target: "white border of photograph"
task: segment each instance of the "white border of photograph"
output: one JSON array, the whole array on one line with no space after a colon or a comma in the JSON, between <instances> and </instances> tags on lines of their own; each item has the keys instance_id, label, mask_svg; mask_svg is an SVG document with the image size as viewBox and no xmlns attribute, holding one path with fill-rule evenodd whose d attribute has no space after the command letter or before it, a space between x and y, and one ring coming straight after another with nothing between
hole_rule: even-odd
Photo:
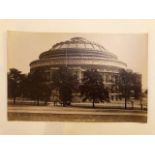
<instances>
[{"instance_id":1,"label":"white border of photograph","mask_svg":"<svg viewBox=\"0 0 155 155\"><path fill-rule=\"evenodd\" d=\"M0 105L1 112L0 115L1 120L0 121L1 128L0 131L1 134L155 134L155 110L154 97L153 91L155 87L155 83L153 80L155 76L153 69L155 65L154 51L155 47L154 43L155 39L155 33L154 29L155 25L155 21L151 20L129 20L91 20L0 20L0 26L1 24L0 33L0 40L1 62L0 66L2 71L1 73L1 78L0 85L2 85L1 90L1 96L2 102ZM148 124L128 123L89 123L49 122L23 122L25 121L17 122L8 122L7 117L7 87L6 83L7 63L7 30L21 31L42 32L70 32L101 33L148 33L148 49L148 82L149 80L148 87L149 92L148 97Z\"/></svg>"}]
</instances>

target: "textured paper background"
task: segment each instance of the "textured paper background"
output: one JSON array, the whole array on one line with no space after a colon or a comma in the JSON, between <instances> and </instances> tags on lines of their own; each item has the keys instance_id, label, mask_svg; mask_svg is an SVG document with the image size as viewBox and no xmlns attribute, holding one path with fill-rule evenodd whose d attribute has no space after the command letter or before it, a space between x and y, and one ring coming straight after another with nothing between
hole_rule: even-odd
<instances>
[{"instance_id":1,"label":"textured paper background","mask_svg":"<svg viewBox=\"0 0 155 155\"><path fill-rule=\"evenodd\" d=\"M155 46L155 20L0 20L0 134L155 134L155 105L154 101L155 81L155 56L154 52ZM7 31L17 31L40 32L66 32L101 33L148 33L148 88L149 92L148 97L148 124L132 123L80 123L58 122L25 122L19 121L11 122L7 121L7 87L6 83L7 63Z\"/></svg>"}]
</instances>

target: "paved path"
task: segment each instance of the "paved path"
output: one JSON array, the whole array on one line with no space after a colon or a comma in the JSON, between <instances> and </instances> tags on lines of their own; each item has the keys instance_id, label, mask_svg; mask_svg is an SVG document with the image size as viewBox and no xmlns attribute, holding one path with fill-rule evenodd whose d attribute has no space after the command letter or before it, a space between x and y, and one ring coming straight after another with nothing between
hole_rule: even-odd
<instances>
[{"instance_id":1,"label":"paved path","mask_svg":"<svg viewBox=\"0 0 155 155\"><path fill-rule=\"evenodd\" d=\"M23 106L17 105L15 106L9 106L8 108L8 112L11 113L30 113L47 114L63 114L65 115L70 114L75 115L73 114L92 115L125 115L143 116L147 116L147 112L146 111L134 110L117 109L113 109L95 108L95 109L88 107L90 108L73 107L64 107L56 106L58 107L50 106Z\"/></svg>"}]
</instances>

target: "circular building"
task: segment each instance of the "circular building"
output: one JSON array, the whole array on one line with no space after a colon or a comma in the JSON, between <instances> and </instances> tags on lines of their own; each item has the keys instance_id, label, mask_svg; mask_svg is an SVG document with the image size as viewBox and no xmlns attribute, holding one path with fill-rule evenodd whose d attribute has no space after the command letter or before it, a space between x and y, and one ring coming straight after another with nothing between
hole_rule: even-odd
<instances>
[{"instance_id":1,"label":"circular building","mask_svg":"<svg viewBox=\"0 0 155 155\"><path fill-rule=\"evenodd\" d=\"M84 71L91 68L95 68L96 69L103 75L104 83L111 91L110 95L111 99L117 99L119 98L119 94L114 91L112 87L118 75L120 69L126 69L127 65L123 62L119 60L118 59L116 55L110 52L101 45L99 44L81 37L74 37L69 40L57 43L53 45L51 49L40 54L39 59L34 61L30 63L30 70L32 71L38 69L42 69L49 74L49 80L52 75L52 71L62 66L66 66L79 76L79 79L81 79Z\"/></svg>"}]
</instances>

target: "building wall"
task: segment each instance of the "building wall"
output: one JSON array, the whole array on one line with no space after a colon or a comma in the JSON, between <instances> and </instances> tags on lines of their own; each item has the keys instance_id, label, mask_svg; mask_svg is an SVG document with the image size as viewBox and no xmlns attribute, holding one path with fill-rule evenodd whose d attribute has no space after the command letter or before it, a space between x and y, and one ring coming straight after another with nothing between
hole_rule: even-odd
<instances>
[{"instance_id":1,"label":"building wall","mask_svg":"<svg viewBox=\"0 0 155 155\"><path fill-rule=\"evenodd\" d=\"M121 93L117 91L116 81L118 77L119 69L114 67L109 67L107 68L97 69L100 73L102 75L104 84L107 89L108 87L109 93L110 91L109 96L111 101L120 100L122 99L122 97ZM78 67L73 66L69 66L69 69L72 70L73 74L77 74L80 82L83 77L83 74L86 70L91 68L92 67L94 66L86 66L88 67L84 66L82 67L78 66ZM47 81L51 81L52 80L52 76L53 72L54 71L60 68L58 67L49 67L45 68L41 68L47 73L45 75L47 79ZM82 99L78 96L80 96L80 93L76 92L78 93L75 93L73 98L73 102L82 102Z\"/></svg>"}]
</instances>

